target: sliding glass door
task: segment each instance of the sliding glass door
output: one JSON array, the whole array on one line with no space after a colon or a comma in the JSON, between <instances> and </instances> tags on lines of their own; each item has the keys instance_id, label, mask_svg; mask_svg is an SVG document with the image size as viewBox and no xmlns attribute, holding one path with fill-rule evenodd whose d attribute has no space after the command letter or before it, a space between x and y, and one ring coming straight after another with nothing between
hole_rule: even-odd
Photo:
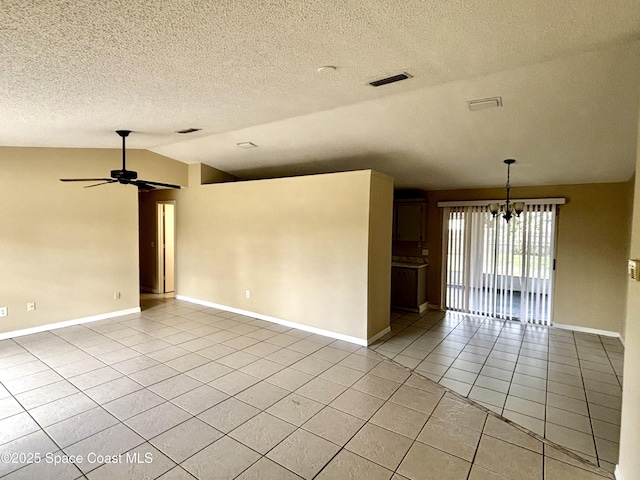
<instances>
[{"instance_id":1,"label":"sliding glass door","mask_svg":"<svg viewBox=\"0 0 640 480\"><path fill-rule=\"evenodd\" d=\"M556 204L527 204L521 216L512 218L508 223L500 216L493 218L486 205L448 207L444 209L443 265L444 303L447 309L500 318L512 319L541 324L551 324L555 241Z\"/></svg>"}]
</instances>

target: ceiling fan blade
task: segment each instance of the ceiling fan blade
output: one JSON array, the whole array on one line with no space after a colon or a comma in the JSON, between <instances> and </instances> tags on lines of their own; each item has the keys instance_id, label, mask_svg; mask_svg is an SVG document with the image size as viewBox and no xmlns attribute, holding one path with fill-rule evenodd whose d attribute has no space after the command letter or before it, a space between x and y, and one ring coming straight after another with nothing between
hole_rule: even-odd
<instances>
[{"instance_id":1,"label":"ceiling fan blade","mask_svg":"<svg viewBox=\"0 0 640 480\"><path fill-rule=\"evenodd\" d=\"M94 181L103 181L105 182L113 180L109 178L83 178L81 179L60 179L60 181L65 182L75 182Z\"/></svg>"},{"instance_id":2,"label":"ceiling fan blade","mask_svg":"<svg viewBox=\"0 0 640 480\"><path fill-rule=\"evenodd\" d=\"M138 188L140 192L146 192L156 190L156 188L151 185L150 185L145 182L141 181L137 181L135 184Z\"/></svg>"},{"instance_id":3,"label":"ceiling fan blade","mask_svg":"<svg viewBox=\"0 0 640 480\"><path fill-rule=\"evenodd\" d=\"M137 184L135 185L143 184L149 186L157 186L171 188L175 189L179 189L182 188L178 185L164 183L151 181L141 180L137 180L133 182L131 182Z\"/></svg>"},{"instance_id":4,"label":"ceiling fan blade","mask_svg":"<svg viewBox=\"0 0 640 480\"><path fill-rule=\"evenodd\" d=\"M112 179L110 180L92 185L86 186L82 188L89 188L101 185L113 183L118 181L114 179Z\"/></svg>"}]
</instances>

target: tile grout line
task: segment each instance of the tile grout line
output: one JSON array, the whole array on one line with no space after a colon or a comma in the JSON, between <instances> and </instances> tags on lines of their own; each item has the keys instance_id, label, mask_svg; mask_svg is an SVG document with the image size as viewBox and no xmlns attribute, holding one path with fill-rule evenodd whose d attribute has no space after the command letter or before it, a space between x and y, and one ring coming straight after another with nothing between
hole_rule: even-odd
<instances>
[{"instance_id":1,"label":"tile grout line","mask_svg":"<svg viewBox=\"0 0 640 480\"><path fill-rule=\"evenodd\" d=\"M461 332L458 334L463 333L466 335L457 335L467 339L467 344L466 342L465 347L469 346L470 343L477 334L478 336L478 331L486 324L486 320L485 320L477 327L474 326L473 335L470 337L466 337L467 331L464 327L465 327L465 320L463 319L456 323L456 324L453 328L449 329L447 333L431 351L430 353L443 343L450 335L455 334L455 332L457 328L461 328ZM404 381L400 383L398 387L387 399L383 401L382 405L370 416L368 420L366 420L362 427L355 432L350 438L343 446L338 445L339 448L337 453L336 453L333 458L341 451L346 449L345 447L348 443L362 428L369 423L370 423L370 421L380 409L384 407L390 400L396 391L404 385L405 385L408 380L410 377L409 375ZM294 364L305 359L309 357L313 357L313 355L315 352L320 350L326 347L329 347L335 343L335 339L333 342L320 344L320 348L310 353L304 354L304 352L299 352L297 353L302 353L304 356L296 361ZM320 376L328 369L326 369L318 373L314 374L313 374L311 379L297 387L296 390L292 391L288 391L284 398L289 395L296 392L297 390L301 388L308 383L316 379L320 378ZM230 396L229 398L235 398L235 396L252 387L266 381L266 380L272 376L277 374L279 372L275 372L275 373L269 375L269 376L262 378L257 378L257 383L250 386ZM525 330L521 337L519 351L518 349L518 354L517 359L519 359L521 355L522 351L525 347L525 342L527 334L526 328ZM424 333L421 334L418 338L414 339L411 343L404 347L404 348L401 352L427 333L427 332L431 330L439 324L442 320L442 319L437 322L431 325L430 325L429 329L426 329ZM354 351L346 351L348 354L343 359L336 363L331 362L332 364L331 368L340 364L340 362L354 355L359 355ZM443 395L438 402L439 403L435 406L433 411L427 416L425 420L425 424L422 426L422 430L426 424L427 424L433 413L437 407L437 405L441 402L444 397ZM500 332L495 338L493 345L491 349L487 355L487 358L485 359L485 363L490 356L491 354L494 350L493 348L497 342L500 337ZM194 368L184 371L179 371L179 373L173 376L167 378L156 383L158 383L171 378L173 378L181 374L186 375L186 371L187 372L199 367L194 367ZM114 364L110 364L112 365L105 365L117 371L121 374L121 378L122 377L130 378L129 377L132 373L136 373L138 372L134 372L127 374L125 374L111 366ZM316 412L311 418L306 421L308 421L324 410L330 405L323 402L321 402L323 405L320 411ZM199 382L203 384L199 386L182 393L180 394L182 395L186 394L192 391L196 388L200 388L200 386L205 385L210 386L208 382ZM229 436L229 434L227 433L221 432L222 436L218 439L199 450L200 451L205 448L206 448L221 438L225 436ZM407 451L405 453L403 458L405 458L408 452L411 448L417 441L417 436L416 439L409 439L412 441L411 445ZM67 339L60 337L63 340L72 345L77 349L81 351L85 351L81 348L74 344L71 344ZM267 357L261 356L257 356L260 358L258 358L254 361L246 365L247 366L257 362L266 358ZM197 415L194 415L188 412L186 413L190 415L190 418L186 419L185 421L180 423L181 424L190 420L194 418L197 418ZM174 399L170 400L163 397L162 396L163 403L160 404L169 403L175 405L172 401ZM288 365L284 365L278 364L283 367L280 371L281 371L288 368L292 368L293 363ZM301 338L303 337L297 337L298 339L290 345L292 345L301 341L303 341L308 337ZM193 351L190 350L182 356L186 356L192 354L197 354L197 350ZM366 372L359 372L363 375L359 378L362 378L362 376L369 375L373 369L370 369ZM203 365L207 365L211 363L217 363L216 360L210 359L209 357L205 357L209 360L206 364ZM105 338L111 338L100 332L94 331L93 332ZM304 423L300 426L295 426L298 427L294 430L295 431L303 430L308 431L303 428ZM415 369L408 368L406 367L402 367L405 371L411 372ZM241 368L245 368L243 367L245 366L238 368L233 368L232 371L237 372L241 371ZM351 386L347 386L345 390L352 389L353 385L358 382L357 381L353 383L352 382ZM503 322L499 332L503 331L505 327L505 323ZM147 388L149 387L143 385L141 389L138 391L142 391L144 389L151 391ZM255 415L259 415L259 413L266 412L266 409L259 408L260 412ZM149 340L151 341L160 340L164 337L154 337L154 340ZM160 323L166 326L171 326L160 322L161 321L149 320L158 323ZM116 417L118 421L118 423L123 423L126 427L126 424L124 424L124 420L120 420L120 419ZM463 350L462 349L454 359L454 361L458 358ZM150 443L151 439L147 440L142 437L140 437L144 439L144 443ZM282 347L276 351L280 351L283 349L288 348L278 345L276 346ZM516 360L516 367L515 367L514 366L514 371L512 373L512 380L515 370L515 368L517 367L518 361ZM250 346L236 351L238 352L243 351L250 347ZM258 452L258 455L260 455L260 458L256 461L259 461L261 457L267 456L265 455L267 454L263 455ZM270 448L272 449L277 447L276 446L280 444L284 439L277 444ZM326 462L325 467L330 463L331 463L332 459L328 459L330 460ZM548 376L549 366L547 360L547 378ZM242 425L256 416L252 416L252 417L241 424ZM279 334L283 334L292 329L289 329L284 332L278 332ZM140 356L144 356L147 357L147 354L142 354L144 353L140 352ZM548 349L547 354L547 358L548 360L550 354ZM127 348L131 349L131 346L124 345L126 349ZM117 398L122 398L131 394L127 394ZM396 468L396 472L398 467L402 463L402 459ZM139 330L140 333L145 334L145 331L141 330ZM147 409L140 413L143 413L148 411L151 409ZM416 319L413 323L420 321L420 319ZM166 363L164 362L159 362L159 363L164 365ZM481 431L480 438L482 438L483 433ZM131 328L135 329L136 328L127 326L126 328ZM341 385L339 386L344 387L344 385L338 384L336 383L336 385ZM172 346L176 346L180 344L178 344L172 344ZM65 377L61 377L63 378L68 381L68 378ZM476 447L475 453L478 453L477 452L478 447ZM51 370L56 371L56 370L51 367L50 366ZM239 336L242 336L247 334L239 334ZM99 407L103 408L102 405L98 404ZM216 341L216 344L223 345L222 343L217 343ZM332 380L325 380L334 383ZM189 333L187 332L189 331L184 330L181 331ZM94 355L87 353L89 352L84 352L92 356ZM160 435L165 432L161 432L161 433L157 435L156 436ZM84 393L84 390L79 390L83 393ZM384 427L379 427L382 428L386 430L386 428ZM192 456L199 452L197 452L191 455ZM549 342L549 338L547 338L547 342ZM390 364L394 364L393 360ZM176 405L179 409L183 407L180 407ZM251 468L250 464L247 468ZM534 342L526 342L529 343L536 343ZM447 368L452 368L451 365ZM150 408L152 409L156 407L155 406ZM142 371L147 369L143 369L139 371ZM458 395L458 396L463 397L465 396ZM53 443L57 445L56 441ZM224 358L225 356L221 357L218 358ZM182 464L186 459L181 462ZM398 333L398 334L402 332L402 330ZM266 340L262 340L263 343ZM11 396L11 392L7 392L10 394ZM114 401L118 399L115 399L111 401ZM223 402L219 402L217 405ZM485 419L485 425L486 423L486 417ZM478 374L475 378L477 379ZM153 383L149 386L154 385ZM203 420L198 419L202 422ZM251 447L246 446L250 449ZM512 381L511 383L510 381L510 387L511 385ZM214 406L210 407L208 408L214 408L212 407ZM359 456L359 455L354 453L354 454ZM177 316L181 316L179 315L174 315ZM236 328L234 327L229 327L232 328ZM182 358L180 357L175 357L178 358ZM152 367L147 367L150 368L154 368ZM69 377L69 378L73 378L74 377ZM474 460L475 458L475 454L474 455ZM229 318L227 319L231 319L233 318ZM199 322L197 323L201 323L203 322ZM207 325L205 324L203 323L203 325ZM87 330L91 330L93 329L89 329ZM127 337L123 337L121 338L125 338ZM460 343L462 342L458 342L456 343ZM204 347L202 348L206 348L208 347ZM333 347L331 348L335 348L337 347ZM37 355L35 355L38 359ZM319 357L315 357L313 358L317 358ZM387 377L383 377L381 378L385 378ZM365 393L367 392L363 392L361 393ZM230 437L228 438L232 438L234 437ZM132 448L136 448L138 447L134 447ZM116 341L117 343L117 340L113 340ZM174 427L171 428L175 428L175 425ZM389 431L393 432L392 430ZM388 359L385 360L388 361ZM129 321L131 320L126 320ZM260 327L263 328L265 327ZM226 329L229 330L231 329ZM133 334L136 335L138 334ZM148 357L151 358L153 357ZM128 360L123 360L126 361ZM348 368L350 367L345 367ZM85 372L88 373L90 372ZM376 374L371 374L374 375ZM474 383L475 385L475 380ZM134 393L136 392L131 392ZM223 400L224 401L227 399ZM242 400L237 400L240 401ZM371 424L374 425L376 424ZM319 437L322 438L324 437ZM435 448L437 447L432 447ZM192 457L187 457L190 458ZM176 467L171 467L174 468Z\"/></svg>"},{"instance_id":2,"label":"tile grout line","mask_svg":"<svg viewBox=\"0 0 640 480\"><path fill-rule=\"evenodd\" d=\"M550 364L551 360L550 356L551 354L551 344L552 339L551 335L547 335L546 348L547 349L546 356L546 372L545 386L548 387L549 378L549 374L551 366ZM525 330L520 348L518 355L518 360L520 359L523 347L525 349L525 344L527 333ZM573 337L573 332L572 334L572 341L574 348L577 354L577 347L575 339ZM546 429L546 423L547 425L546 416L546 409L547 405L546 399L544 404L545 408L545 421L544 419L545 431ZM606 352L610 362L612 361L609 356L609 352L607 351L605 346L603 344L604 349ZM595 443L595 436L593 430L591 435ZM509 384L510 390L513 383L513 375L512 380ZM581 372L580 376L583 382L584 387L584 378ZM561 381L560 383L570 386L572 385ZM546 398L548 391L545 387L545 396ZM565 397L564 393L560 393L559 396ZM493 347L489 355L489 357L494 350ZM414 368L410 369L419 372L419 371ZM591 416L589 413L588 417L591 421ZM516 361L516 366L517 368L518 361ZM528 342L535 344L537 342ZM415 324L419 319L414 321ZM587 389L583 388L583 392ZM448 333L453 333L453 330ZM571 396L566 398L572 398ZM563 427L566 428L571 428L569 427ZM458 327L460 324L458 322ZM469 344L467 342L467 347ZM399 355L402 351L398 353ZM474 383L473 385L475 385L475 381ZM451 368L451 366L448 367ZM476 379L477 382L477 376ZM497 344L497 339L496 342ZM495 347L495 342L494 345ZM404 347L407 348L409 347ZM532 357L535 358L537 357ZM485 362L486 364L486 359ZM557 362L552 362L555 363ZM615 373L615 368L614 371ZM515 374L515 369L514 372ZM581 371L581 367L580 370Z\"/></svg>"},{"instance_id":3,"label":"tile grout line","mask_svg":"<svg viewBox=\"0 0 640 480\"><path fill-rule=\"evenodd\" d=\"M308 357L312 356L315 352L333 344L336 341L332 341L332 342L324 344L317 344L321 346L320 347L314 351L308 354L299 359L295 362L293 363L297 363L299 361L301 361ZM106 403L110 403L112 401L116 401L116 400L120 399L137 392L140 391L145 390L149 391L153 393L148 387L152 385L154 384L149 385L149 386L141 385L142 388L141 389L134 392L128 393L130 394L123 395L112 400L110 400L110 402L106 402ZM324 371L317 374L310 379L306 382L298 387L296 390L300 388L310 382L319 377ZM240 391L235 393L235 394L230 396L229 398L235 398L235 396L252 387L253 385L252 385ZM194 418L197 418L197 416L190 413L191 412L185 412L187 413L192 416L183 422L180 422L180 424L185 423L186 422ZM126 428L130 428L123 422L125 421L120 419L117 417L113 417L118 421L117 424L121 424L125 426ZM155 383L160 383L168 379L173 378L181 374L183 374L186 372L181 372L177 374L166 379L161 380L158 382ZM358 355L354 352L356 351L345 351L349 353L348 354L343 360L353 355ZM140 436L144 441L140 444L141 445L143 443L148 443L153 439L145 439L144 437ZM257 379L259 380L255 385L258 383L261 383L259 382L264 381L271 376L276 374L277 372L276 372L268 377L263 378L265 379ZM170 403L174 405L172 401L163 397L164 402L160 403ZM123 376L120 378L124 377L129 378L129 375L131 374L125 374L120 371L118 372ZM103 334L104 333L93 331L97 334L102 336L106 338L110 338ZM292 343L291 345L292 345L300 341L304 340L304 338L299 338L297 341ZM98 403L96 408L100 407L100 408L104 409L103 405ZM99 432L95 432L94 435L114 426L113 424L112 426L102 430ZM79 443L82 441L87 439L82 439L69 446L76 445L74 444ZM215 441L203 447L200 451L205 448L206 448L213 443L215 443ZM70 344L73 346L74 346L76 349L84 351L79 347L76 346L76 345ZM262 357L260 358L259 358L253 362L250 363L254 363L266 357ZM155 408L155 406L148 409L147 409L144 411L139 413L144 413L149 410L153 408ZM229 435L223 432L219 432L223 434L222 437L227 436ZM232 370L234 371L240 371L240 368L244 368L242 367L238 368ZM60 450L64 451L63 450L58 444L54 442L60 449ZM67 342L68 343L70 343L67 339L61 338L63 340ZM370 368L369 372L364 372L363 375L364 375L368 374L371 370ZM245 421L248 421L255 417L255 415L250 418ZM194 455L198 453L199 452L194 452L189 458ZM113 415L108 410L104 410L108 412L112 417ZM141 355L139 356L145 356L147 355L140 352ZM295 391L291 392L289 392L287 396L293 393L295 393ZM282 350L283 349L287 347L281 347L278 351ZM215 360L208 359L211 361L206 364L213 362ZM302 429L301 427L297 427L296 431L297 430ZM108 366L111 368L113 368L111 365L113 365L113 364L109 365L105 365ZM130 346L126 346L125 344L125 348L131 348ZM170 428L174 428L179 425L179 424L178 425L174 425L173 427ZM338 363L334 363L333 366L338 365ZM48 365L50 369L51 368L53 371L53 367L52 367ZM64 377L61 378L64 378L67 382L68 380L68 379ZM85 392L83 390L78 390L83 393ZM325 407L329 405L325 405L322 409L327 408ZM156 437L161 434L165 432L161 432L160 434L156 435ZM203 383L203 385L208 385L208 383ZM59 421L61 422L69 419L63 419L65 420L63 420ZM132 448L136 448L140 445L137 445L136 446ZM190 351L187 355L190 353L196 353ZM161 364L166 364L165 362L161 362ZM287 367L292 367L292 365L290 365ZM266 412L266 408L265 410L260 410ZM85 397L86 395L89 399L88 395L85 394ZM239 351L243 351L241 350L237 350L237 352ZM228 355L232 355L234 353L232 353ZM288 366L284 366L284 368L288 368L286 367ZM192 389L188 391L191 391L195 389ZM385 404L383 402L383 404L380 408ZM99 468L101 466L99 466L95 468ZM194 388L200 388L198 387L200 386L196 387ZM183 394L187 393L189 392L185 392ZM168 458L171 460L171 459L169 456ZM135 380L131 379L132 380L135 382ZM301 353L303 352L299 352L297 353ZM34 354L36 357L38 356ZM223 358L225 357L221 357L219 358ZM84 373L88 373L90 372L86 372ZM138 433L134 431L136 434ZM198 419L201 421L203 420ZM218 438L216 441L219 440ZM264 455L259 454L262 456ZM275 448L275 447L276 446L272 447ZM258 452L257 452L258 454L260 453ZM187 459L183 460L186 461L186 460ZM285 330L288 331L290 330ZM281 332L284 333L286 332ZM309 336L305 337L306 338ZM206 348L208 347L203 347ZM149 367L152 368L154 367ZM198 367L193 367L196 368ZM132 372L135 373L137 372ZM74 377L69 377L72 378ZM104 382L107 383L109 382ZM349 388L351 387L346 387ZM214 406L210 407L211 408ZM132 418L134 417L129 417ZM59 423L59 422L55 422L58 423ZM245 423L244 421L243 424ZM366 426L366 421L365 424ZM228 437L231 438L233 437Z\"/></svg>"},{"instance_id":4,"label":"tile grout line","mask_svg":"<svg viewBox=\"0 0 640 480\"><path fill-rule=\"evenodd\" d=\"M590 404L589 404L587 395L586 394L586 385L584 381L584 377L581 359L580 356L580 350L576 341L576 349L578 358L579 368L581 373L580 377L582 381L582 385L585 395L585 401L589 422L594 450L596 459L599 466L601 461L600 459L598 446L596 441L595 434L593 427ZM574 341L575 339L575 331L574 333ZM598 337L598 339L601 344L601 341Z\"/></svg>"},{"instance_id":5,"label":"tile grout line","mask_svg":"<svg viewBox=\"0 0 640 480\"><path fill-rule=\"evenodd\" d=\"M541 442L545 448L543 448L543 453L539 455L546 459L545 447L549 446L557 449L563 453L573 455L574 458L585 467L602 469L602 468L583 458L583 457L567 447L556 443L544 437L533 432L525 427L523 427L516 423L508 421L509 424L517 429ZM492 415L498 418L499 420L504 421L504 417L484 407L484 409L488 415ZM453 394L454 397L458 396L465 400L469 399L460 394L445 387L444 387L448 392ZM613 478L611 472L607 472L608 478ZM590 471L588 468L578 467L584 470ZM564 463L561 459L556 461ZM508 443L512 443L506 440L502 440ZM481 436L485 434L482 431ZM471 402L474 403L473 399Z\"/></svg>"},{"instance_id":6,"label":"tile grout line","mask_svg":"<svg viewBox=\"0 0 640 480\"><path fill-rule=\"evenodd\" d=\"M124 421L119 418L115 416L110 412L106 409L104 408L103 404L101 404L97 402L95 402L95 400L85 393L84 390L82 390L78 389L78 393L82 393L88 398L91 400L96 403L97 407L93 407L96 408L100 408L104 410L110 415L117 420L117 423L111 426L94 433L90 436L100 433L109 429L118 424L120 424L124 426L125 428L130 429L130 427L124 423ZM41 425L37 422L35 418L33 418L29 410L25 409L23 404L19 402L7 388L8 394L12 395L12 396L16 402L18 402L25 412L29 414L30 417L47 436L49 438L50 438L53 443L57 446L60 451L64 452L64 450L48 433L42 425ZM155 394L156 393L150 390L145 386L140 384L142 388L141 389L131 393L123 395L114 399L113 399L105 403L110 403L111 401L115 401L122 398L134 393L144 390L150 391L150 392ZM28 352L38 358L38 360L42 361L44 363L52 370L59 374L56 370L44 361L36 354L35 354L31 351L27 349ZM75 348L81 351L85 351L83 349L73 344L66 339L57 335L56 336L67 343L71 345ZM133 447L133 448L137 448L139 446L144 443L148 443L151 439L146 439L140 435L132 429L131 429L134 433L144 440L143 442ZM87 329L92 331L99 335L100 335L106 338L111 338L109 337L108 337L102 333L89 328L87 328ZM67 448L72 446L85 440L91 437L87 437L87 438L82 439L77 442L75 442L64 448ZM164 400L166 400L162 403L171 403L172 405L176 405L168 399L164 398L165 397L159 396ZM196 416L191 414L190 412L186 412L186 410L184 411L190 415L192 415L191 418L185 420L185 421L180 423L180 424L184 423L192 418L197 418ZM65 419L58 421L60 422L55 422L53 425L60 423L69 419L69 418ZM120 371L118 372L122 374L122 378L123 377L129 378L130 377L126 374L121 373ZM84 477L85 473L75 464L74 464L83 475ZM15 470L14 471L20 470L28 466L28 464ZM139 413L144 413L147 411L153 409L151 408L155 408L155 406L141 412ZM66 381L70 383L67 377L65 377L61 375L62 378ZM27 434L12 440L10 441L13 441L23 437L30 434ZM52 401L47 403L47 404L52 403L61 399L57 399ZM195 387L195 388L188 391L183 393L184 394L193 390L200 387ZM91 470L92 471L102 466L102 464ZM63 398L67 398L69 396L74 395L76 394L72 394L65 397L61 397ZM85 372L82 374L92 372L94 370L92 370L88 372ZM94 357L90 353L84 352L91 356ZM177 376L179 375L175 375L175 376L170 377L167 379L172 378ZM155 383L160 383L166 379L165 379ZM82 412L78 413L80 414L85 413L86 411ZM234 371L238 371L240 369L234 369ZM45 404L41 405L39 405L39 407L42 406L47 405ZM224 434L222 435L225 436L227 435L222 432L220 432ZM131 347L127 347L125 344L125 348L129 348ZM106 365L105 363L105 365L111 367L112 369L111 365ZM173 425L175 426L170 428L176 428L174 427L178 425ZM92 410L94 408L87 410L88 411ZM131 380L135 382L135 380L131 379L129 380ZM230 398L233 397L235 397L235 395L234 396L230 396ZM146 354L141 354L143 353L140 354L146 356ZM167 459L168 457L171 461L170 457L167 456ZM23 349L25 347L21 345ZM180 408L177 404L176 406L179 408ZM165 432L161 432L159 435L163 433ZM238 392L235 394L239 393L241 393L242 392ZM163 361L162 364L165 364ZM36 433L34 432L29 432L32 433ZM117 322L115 323L119 323L121 322ZM195 352L191 352L189 353L193 353ZM102 368L104 367L100 367L98 368ZM68 378L72 378L74 377L70 377ZM207 385L206 383L203 385ZM128 418L132 418L134 417L130 417ZM198 419L201 421L203 420ZM202 448L206 448L206 445L205 447ZM116 342L118 341L116 340L115 340ZM304 357L302 358L307 358L305 357ZM97 359L98 360L100 361L101 360ZM185 373L183 372L182 372L180 373ZM80 376L78 375L77 375L75 376ZM106 382L104 383L109 383L107 382ZM41 388L39 387L38 387L36 388ZM249 387L248 387L246 388L251 388ZM160 406L162 404L161 402ZM5 388L6 390L6 387L4 387ZM74 418L72 417L71 417L70 418ZM1 381L0 383L1 385Z\"/></svg>"}]
</instances>

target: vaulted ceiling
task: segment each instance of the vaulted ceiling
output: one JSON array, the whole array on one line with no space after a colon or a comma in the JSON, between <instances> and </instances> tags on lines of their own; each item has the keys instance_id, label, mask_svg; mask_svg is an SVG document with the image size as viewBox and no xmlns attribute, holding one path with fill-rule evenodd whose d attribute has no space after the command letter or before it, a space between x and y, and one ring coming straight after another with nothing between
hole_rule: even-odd
<instances>
[{"instance_id":1,"label":"vaulted ceiling","mask_svg":"<svg viewBox=\"0 0 640 480\"><path fill-rule=\"evenodd\" d=\"M494 186L504 184L503 158L516 157L511 183L531 185L626 181L634 174L640 99L640 4L637 0L477 1L368 0L359 2L296 1L170 1L128 0L27 1L3 0L0 22L0 146L120 147L115 129L133 129L128 146L150 150L187 163L202 162L247 179L370 168L395 176L397 187L431 189ZM503 107L469 111L466 101L501 95ZM406 71L413 77L374 89L368 82ZM183 136L174 131L191 127L203 129ZM251 141L259 148L241 149L236 143ZM337 69L317 71L323 65L333 65Z\"/></svg>"}]
</instances>

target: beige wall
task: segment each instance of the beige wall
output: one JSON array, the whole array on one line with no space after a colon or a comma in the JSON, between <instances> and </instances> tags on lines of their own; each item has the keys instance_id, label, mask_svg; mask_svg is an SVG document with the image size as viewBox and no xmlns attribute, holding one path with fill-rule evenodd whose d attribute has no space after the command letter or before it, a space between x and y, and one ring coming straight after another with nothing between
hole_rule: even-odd
<instances>
[{"instance_id":1,"label":"beige wall","mask_svg":"<svg viewBox=\"0 0 640 480\"><path fill-rule=\"evenodd\" d=\"M391 268L391 252L393 215L393 178L373 171L371 180L369 239L368 303L369 316L368 323L368 338L371 338L388 327L389 323Z\"/></svg>"},{"instance_id":2,"label":"beige wall","mask_svg":"<svg viewBox=\"0 0 640 480\"><path fill-rule=\"evenodd\" d=\"M189 186L196 186L208 184L237 181L239 178L220 170L214 168L208 165L200 163L194 163L188 165Z\"/></svg>"},{"instance_id":3,"label":"beige wall","mask_svg":"<svg viewBox=\"0 0 640 480\"><path fill-rule=\"evenodd\" d=\"M630 230L631 204L633 197L633 182L625 183L570 185L512 188L512 197L520 198L566 197L567 204L560 206L558 221L556 282L554 304L554 319L556 323L592 328L621 333L626 312L626 267ZM505 197L504 189L479 189L477 190L435 191L427 193L429 202L427 246L429 253L428 301L432 304L440 304L442 221L442 209L437 207L437 201L459 200L498 199Z\"/></svg>"},{"instance_id":4,"label":"beige wall","mask_svg":"<svg viewBox=\"0 0 640 480\"><path fill-rule=\"evenodd\" d=\"M236 181L240 179L235 176L214 168L209 166L205 164L200 164L200 178L201 184L209 184L227 182Z\"/></svg>"},{"instance_id":5,"label":"beige wall","mask_svg":"<svg viewBox=\"0 0 640 480\"><path fill-rule=\"evenodd\" d=\"M85 183L61 183L58 178L95 177L108 176L110 170L119 168L120 155L118 150L93 149L0 148L0 275L0 305L9 307L9 316L0 320L0 333L132 308L139 306L138 283L138 246L137 189L131 186L109 185L85 189ZM186 183L186 165L149 152L129 151L129 168L138 169L140 176L152 180ZM36 311L26 312L26 302L36 302ZM114 299L114 292L122 292L119 300Z\"/></svg>"},{"instance_id":6,"label":"beige wall","mask_svg":"<svg viewBox=\"0 0 640 480\"><path fill-rule=\"evenodd\" d=\"M619 457L618 467L623 480L636 480L640 478L640 458L638 451L640 444L640 370L638 366L640 362L640 282L627 280L627 310L625 334L624 377ZM635 194L633 210L633 223L629 258L640 259L640 176L636 175L640 167L640 133L637 156L635 184Z\"/></svg>"},{"instance_id":7,"label":"beige wall","mask_svg":"<svg viewBox=\"0 0 640 480\"><path fill-rule=\"evenodd\" d=\"M372 192L377 193L375 203L387 210L387 226L382 227L390 232L392 196L389 189L381 187L370 170L332 174L207 185L178 192L177 203L177 294L303 324L362 339L367 339L369 270L384 271L380 264L390 265L390 247L386 258L381 254L369 257L370 205ZM388 317L389 304L379 306ZM251 290L251 297L246 299L245 290Z\"/></svg>"}]
</instances>

